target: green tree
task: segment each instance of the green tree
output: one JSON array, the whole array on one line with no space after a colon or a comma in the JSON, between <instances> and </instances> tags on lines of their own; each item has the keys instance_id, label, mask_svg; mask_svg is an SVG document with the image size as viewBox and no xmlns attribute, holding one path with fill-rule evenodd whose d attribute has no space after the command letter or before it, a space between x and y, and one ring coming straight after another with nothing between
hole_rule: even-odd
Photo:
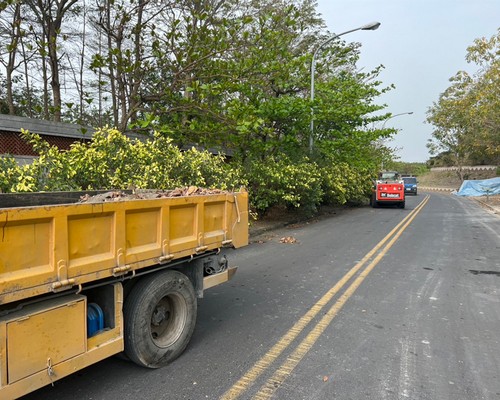
<instances>
[{"instance_id":1,"label":"green tree","mask_svg":"<svg viewBox=\"0 0 500 400\"><path fill-rule=\"evenodd\" d=\"M432 155L445 154L453 165L459 167L459 175L462 180L461 166L467 163L487 163L498 164L500 160L500 119L498 112L500 105L500 29L497 34L493 36L488 40L484 38L475 40L473 45L468 48L466 58L468 62L477 64L480 69L473 75L460 71L450 80L451 84L440 96L438 101L429 108L427 115L427 121L433 125L434 129L428 147Z\"/></svg>"},{"instance_id":2,"label":"green tree","mask_svg":"<svg viewBox=\"0 0 500 400\"><path fill-rule=\"evenodd\" d=\"M157 116L155 121L173 133L175 142L182 144L195 143L229 149L245 154L249 149L260 151L262 145L272 153L276 146L283 146L282 135L291 133L284 128L284 124L292 125L286 119L286 106L294 105L290 112L296 112L307 86L308 76L306 63L307 47L303 44L307 23L314 16L305 14L306 5L291 6L291 2L249 1L242 0L230 2L196 2L198 7L190 7L190 1L180 3L176 19L170 22L168 32L156 31L153 55L157 73L149 80L144 100L150 112ZM295 134L299 133L295 124ZM279 121L272 116L278 116Z\"/></svg>"},{"instance_id":3,"label":"green tree","mask_svg":"<svg viewBox=\"0 0 500 400\"><path fill-rule=\"evenodd\" d=\"M432 156L444 152L448 154L454 166L458 167L458 173L461 180L463 180L462 168L467 161L470 150L470 142L467 138L470 131L468 113L468 109L470 105L469 100L465 94L469 91L473 82L468 74L461 72L451 79L452 85L441 94L438 101L429 109L427 121L435 126L427 146Z\"/></svg>"},{"instance_id":4,"label":"green tree","mask_svg":"<svg viewBox=\"0 0 500 400\"><path fill-rule=\"evenodd\" d=\"M92 34L92 62L84 60L83 52L75 52L94 75L89 80L89 103L85 110L87 120L110 121L122 131L130 129L146 133L151 140L136 142L111 133L97 134L91 146L75 145L63 158L74 157L74 167L67 168L57 153L45 148L39 170L23 170L25 188L48 190L52 181L55 186L91 188L138 186L162 187L180 183L207 185L229 185L240 179L222 180L223 176L239 176L248 183L260 211L271 205L300 208L310 212L323 203L343 204L362 197L370 180L383 161L390 158L390 149L380 145L381 139L388 138L396 132L392 129L376 129L375 124L388 116L379 113L385 108L376 104L377 97L393 87L384 88L378 78L381 67L369 72L359 71L356 65L361 51L361 44L335 40L318 55L316 73L316 98L310 103L310 68L312 55L318 44L330 36L317 12L315 0L183 0L172 2L108 0L80 15L91 20ZM233 157L228 169L219 168L219 158L189 150L192 146L223 151ZM309 154L311 107L315 117L315 153ZM79 76L65 82L82 86L84 71L76 67ZM75 118L73 98L63 102L74 112L62 113L68 118ZM47 82L47 75L41 62L42 82ZM31 43L43 43L38 35ZM82 89L67 91L82 94Z\"/></svg>"},{"instance_id":5,"label":"green tree","mask_svg":"<svg viewBox=\"0 0 500 400\"><path fill-rule=\"evenodd\" d=\"M472 106L469 110L469 114L471 129L470 143L471 147L471 158L478 163L500 164L500 115L498 111L500 107L500 29L489 39L482 38L475 40L473 45L467 49L466 61L476 63L480 68L475 80L474 86L469 95Z\"/></svg>"},{"instance_id":6,"label":"green tree","mask_svg":"<svg viewBox=\"0 0 500 400\"><path fill-rule=\"evenodd\" d=\"M31 9L35 17L34 20L38 27L33 26L29 27L33 30L37 29L41 30L40 40L38 41L39 51L42 57L47 60L50 67L50 83L52 91L53 104L52 107L55 121L61 121L62 104L61 85L60 73L61 67L61 56L60 51L61 29L63 25L63 20L69 16L78 7L74 7L78 0L61 0L57 1L53 0L38 0L36 1L30 0L25 2Z\"/></svg>"},{"instance_id":7,"label":"green tree","mask_svg":"<svg viewBox=\"0 0 500 400\"><path fill-rule=\"evenodd\" d=\"M0 37L4 43L6 43L5 49L1 47L0 52L6 51L6 56L0 55L0 63L4 65L6 73L5 85L6 91L6 101L9 115L15 115L14 92L14 74L20 65L19 61L16 59L18 55L18 46L21 39L22 33L20 28L21 24L21 5L18 1L10 5L5 4L5 9L2 9L4 15L8 13L10 15L2 21L0 21Z\"/></svg>"}]
</instances>

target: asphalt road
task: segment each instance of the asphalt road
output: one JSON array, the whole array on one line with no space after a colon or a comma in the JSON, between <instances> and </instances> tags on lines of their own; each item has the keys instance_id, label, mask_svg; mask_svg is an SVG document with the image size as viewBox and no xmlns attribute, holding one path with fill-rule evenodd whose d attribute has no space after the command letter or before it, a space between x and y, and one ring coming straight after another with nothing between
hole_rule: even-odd
<instances>
[{"instance_id":1,"label":"asphalt road","mask_svg":"<svg viewBox=\"0 0 500 400\"><path fill-rule=\"evenodd\" d=\"M407 209L366 207L345 210L331 217L282 229L260 237L246 248L235 251L231 258L240 267L233 281L207 291L199 304L197 328L185 353L171 365L158 370L148 370L116 357L101 362L25 397L29 399L91 399L95 400L168 399L395 399L442 400L500 399L500 218L467 199L436 193L407 198Z\"/></svg>"}]
</instances>

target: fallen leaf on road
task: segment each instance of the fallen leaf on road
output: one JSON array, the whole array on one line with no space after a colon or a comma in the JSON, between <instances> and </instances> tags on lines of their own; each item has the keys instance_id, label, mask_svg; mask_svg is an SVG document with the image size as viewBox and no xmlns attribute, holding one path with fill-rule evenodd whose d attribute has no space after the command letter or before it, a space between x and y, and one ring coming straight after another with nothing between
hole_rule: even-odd
<instances>
[{"instance_id":1,"label":"fallen leaf on road","mask_svg":"<svg viewBox=\"0 0 500 400\"><path fill-rule=\"evenodd\" d=\"M280 243L287 243L291 244L293 243L297 243L297 240L292 236L286 236L288 237L283 237L280 239Z\"/></svg>"}]
</instances>

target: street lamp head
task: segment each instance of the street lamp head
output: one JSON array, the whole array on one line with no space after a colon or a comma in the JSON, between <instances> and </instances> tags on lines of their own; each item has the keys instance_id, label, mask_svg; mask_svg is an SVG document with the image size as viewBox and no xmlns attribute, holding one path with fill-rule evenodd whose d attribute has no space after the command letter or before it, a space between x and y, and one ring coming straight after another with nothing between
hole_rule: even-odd
<instances>
[{"instance_id":1,"label":"street lamp head","mask_svg":"<svg viewBox=\"0 0 500 400\"><path fill-rule=\"evenodd\" d=\"M388 121L389 120L395 117L397 117L403 115L410 115L414 113L415 112L411 111L409 112L405 112L397 114L391 115L390 117L386 118L382 126L382 129L384 129L386 124Z\"/></svg>"},{"instance_id":2,"label":"street lamp head","mask_svg":"<svg viewBox=\"0 0 500 400\"><path fill-rule=\"evenodd\" d=\"M361 30L374 30L378 29L381 24L380 22L374 22L370 23L361 27Z\"/></svg>"},{"instance_id":3,"label":"street lamp head","mask_svg":"<svg viewBox=\"0 0 500 400\"><path fill-rule=\"evenodd\" d=\"M405 115L410 115L414 113L415 112L411 111L409 112L404 112L396 114L390 114L392 115L388 118L386 119L390 119L398 116Z\"/></svg>"}]
</instances>

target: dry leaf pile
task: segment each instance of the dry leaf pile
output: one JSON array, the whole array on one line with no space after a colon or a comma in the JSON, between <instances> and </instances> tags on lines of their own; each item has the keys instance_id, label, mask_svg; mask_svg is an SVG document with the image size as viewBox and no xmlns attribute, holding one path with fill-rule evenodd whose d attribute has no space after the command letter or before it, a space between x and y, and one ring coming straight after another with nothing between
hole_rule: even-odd
<instances>
[{"instance_id":1,"label":"dry leaf pile","mask_svg":"<svg viewBox=\"0 0 500 400\"><path fill-rule=\"evenodd\" d=\"M287 237L283 237L280 239L280 243L291 244L298 243L297 239L292 236L285 236Z\"/></svg>"},{"instance_id":2,"label":"dry leaf pile","mask_svg":"<svg viewBox=\"0 0 500 400\"><path fill-rule=\"evenodd\" d=\"M190 187L178 188L171 190L136 190L132 193L128 193L121 191L112 191L92 196L87 194L80 197L80 203L95 203L110 202L128 200L149 199L168 198L189 196L202 195L207 195L226 194L230 192L218 189L212 189L202 188L195 186L188 186Z\"/></svg>"}]
</instances>

